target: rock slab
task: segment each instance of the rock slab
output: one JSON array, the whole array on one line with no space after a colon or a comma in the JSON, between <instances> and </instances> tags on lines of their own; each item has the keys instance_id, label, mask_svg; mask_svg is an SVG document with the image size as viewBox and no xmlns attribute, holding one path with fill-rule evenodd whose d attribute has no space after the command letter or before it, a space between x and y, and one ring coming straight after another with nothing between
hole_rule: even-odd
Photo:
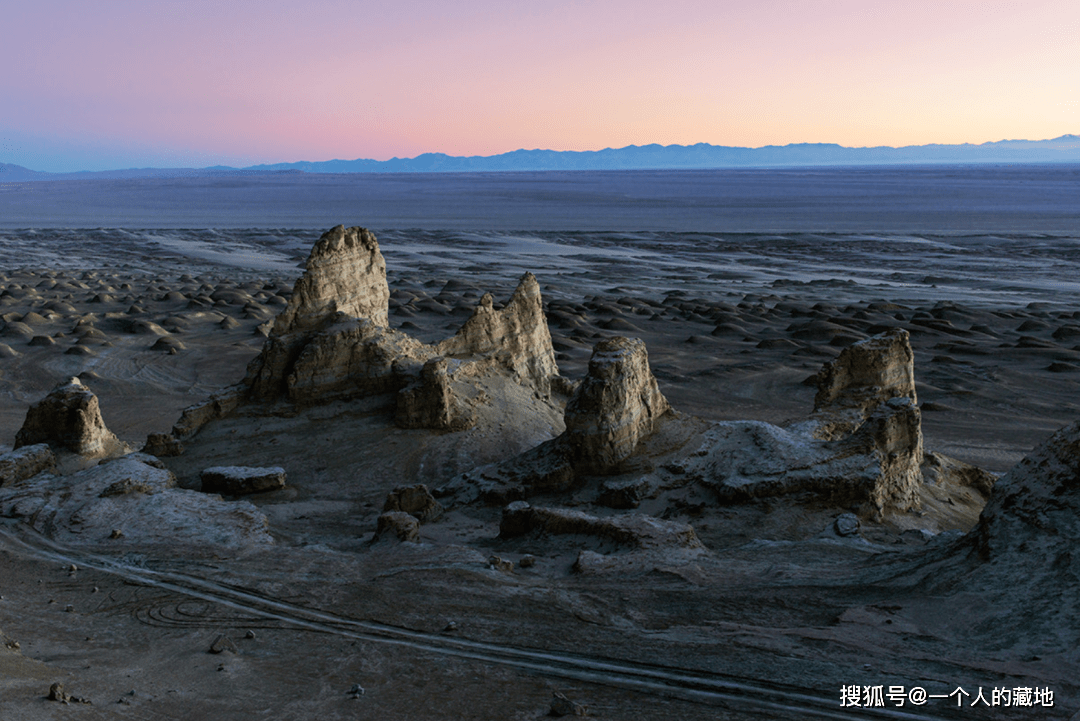
<instances>
[{"instance_id":1,"label":"rock slab","mask_svg":"<svg viewBox=\"0 0 1080 721\"><path fill-rule=\"evenodd\" d=\"M202 488L203 492L231 495L243 495L281 489L285 487L286 477L285 469L278 467L216 466L201 471Z\"/></svg>"}]
</instances>

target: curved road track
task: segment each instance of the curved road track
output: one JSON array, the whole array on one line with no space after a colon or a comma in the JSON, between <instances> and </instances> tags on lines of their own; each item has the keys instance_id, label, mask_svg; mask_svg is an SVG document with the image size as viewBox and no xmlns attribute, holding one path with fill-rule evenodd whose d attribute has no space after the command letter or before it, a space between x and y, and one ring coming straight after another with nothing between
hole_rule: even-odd
<instances>
[{"instance_id":1,"label":"curved road track","mask_svg":"<svg viewBox=\"0 0 1080 721\"><path fill-rule=\"evenodd\" d=\"M372 642L402 646L427 652L511 667L538 674L645 692L769 718L783 717L811 719L895 719L909 721L935 721L941 717L886 708L840 708L838 698L811 694L799 688L777 684L755 684L736 677L625 661L516 647L416 631L304 607L239 588L180 573L156 571L127 564L115 559L65 547L22 527L17 530L0 527L0 546L45 560L91 569L121 578L125 582L158 589L231 608L288 627Z\"/></svg>"}]
</instances>

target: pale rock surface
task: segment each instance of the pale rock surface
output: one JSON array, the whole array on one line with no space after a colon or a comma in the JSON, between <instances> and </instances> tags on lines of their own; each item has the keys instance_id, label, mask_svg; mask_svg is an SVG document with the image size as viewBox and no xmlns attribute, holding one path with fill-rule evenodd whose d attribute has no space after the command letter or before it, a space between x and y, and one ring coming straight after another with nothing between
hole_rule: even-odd
<instances>
[{"instance_id":1,"label":"pale rock surface","mask_svg":"<svg viewBox=\"0 0 1080 721\"><path fill-rule=\"evenodd\" d=\"M348 318L366 320L376 328L385 328L388 324L389 289L386 280L386 265L374 235L365 229L356 227L347 229L339 225L323 235L312 248L304 273L297 281L287 305L275 319L262 353L250 364L245 382L254 399L270 400L282 394L293 365L311 338L329 323Z\"/></svg>"},{"instance_id":2,"label":"pale rock surface","mask_svg":"<svg viewBox=\"0 0 1080 721\"><path fill-rule=\"evenodd\" d=\"M325 233L314 245L307 260L305 272L297 281L287 306L274 320L273 335L282 336L299 331L316 329L328 318L340 312L349 317L370 319L377 326L388 326L389 289L386 279L386 265L375 236L368 229L338 225Z\"/></svg>"},{"instance_id":3,"label":"pale rock surface","mask_svg":"<svg viewBox=\"0 0 1080 721\"><path fill-rule=\"evenodd\" d=\"M473 425L468 408L454 399L451 380L455 368L467 367L460 377L467 380L489 372L507 373L545 396L550 392L552 379L559 377L537 280L526 273L506 306L496 312L491 296L486 294L458 333L433 347L387 326L389 295L384 262L373 234L363 229L338 227L325 234L313 248L304 275L298 280L288 306L276 317L262 352L249 366L244 384L253 400L270 401L284 396L296 404L315 404L400 391L398 421L402 427L461 431ZM435 360L445 356L447 365Z\"/></svg>"},{"instance_id":4,"label":"pale rock surface","mask_svg":"<svg viewBox=\"0 0 1080 721\"><path fill-rule=\"evenodd\" d=\"M818 374L814 410L810 420L817 424L813 434L829 441L852 432L882 403L893 398L909 398L914 405L918 403L914 378L914 357L908 332L901 329L894 329L846 347L835 360L825 364Z\"/></svg>"},{"instance_id":5,"label":"pale rock surface","mask_svg":"<svg viewBox=\"0 0 1080 721\"><path fill-rule=\"evenodd\" d=\"M0 516L22 518L40 532L56 540L73 545L107 545L111 547L141 547L158 544L200 549L238 548L271 544L265 515L246 501L226 502L214 496L177 488L174 475L167 470L149 465L137 457L125 456L64 476L42 473L15 486L0 488ZM114 530L121 530L121 535L110 539Z\"/></svg>"},{"instance_id":6,"label":"pale rock surface","mask_svg":"<svg viewBox=\"0 0 1080 721\"><path fill-rule=\"evenodd\" d=\"M278 467L217 466L204 469L200 475L203 492L231 495L243 495L281 489L285 487L286 479L285 469Z\"/></svg>"},{"instance_id":7,"label":"pale rock surface","mask_svg":"<svg viewBox=\"0 0 1080 721\"><path fill-rule=\"evenodd\" d=\"M76 377L59 384L43 399L34 404L29 408L23 425L16 436L14 449L47 442L54 450L66 451L88 458L96 458L123 453L127 449L107 428L102 418L97 396Z\"/></svg>"},{"instance_id":8,"label":"pale rock surface","mask_svg":"<svg viewBox=\"0 0 1080 721\"><path fill-rule=\"evenodd\" d=\"M457 358L488 359L512 371L520 382L532 384L544 395L550 392L552 379L560 376L544 311L539 284L533 273L526 273L521 279L508 303L501 310L495 311L491 294L485 294L471 316L454 336L439 343L436 351L441 355Z\"/></svg>"}]
</instances>

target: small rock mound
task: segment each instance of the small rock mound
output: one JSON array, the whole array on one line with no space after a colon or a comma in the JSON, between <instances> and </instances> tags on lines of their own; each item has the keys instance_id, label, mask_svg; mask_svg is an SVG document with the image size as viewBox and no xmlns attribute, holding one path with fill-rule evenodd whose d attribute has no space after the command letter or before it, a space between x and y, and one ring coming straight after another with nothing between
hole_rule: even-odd
<instances>
[{"instance_id":1,"label":"small rock mound","mask_svg":"<svg viewBox=\"0 0 1080 721\"><path fill-rule=\"evenodd\" d=\"M398 392L396 399L395 423L402 428L425 428L455 431L463 431L475 424L475 415L455 397L448 373L448 360L439 356L426 362L423 366L418 379Z\"/></svg>"},{"instance_id":2,"label":"small rock mound","mask_svg":"<svg viewBox=\"0 0 1080 721\"><path fill-rule=\"evenodd\" d=\"M410 514L402 511L390 511L380 515L377 522L377 531L371 542L376 542L392 537L403 542L418 542L420 522Z\"/></svg>"},{"instance_id":3,"label":"small rock mound","mask_svg":"<svg viewBox=\"0 0 1080 721\"><path fill-rule=\"evenodd\" d=\"M67 451L86 457L99 457L121 453L127 450L106 427L101 415L97 396L75 376L58 385L43 399L30 407L23 425L16 435L15 448L42 443L47 443L55 449Z\"/></svg>"},{"instance_id":4,"label":"small rock mound","mask_svg":"<svg viewBox=\"0 0 1080 721\"><path fill-rule=\"evenodd\" d=\"M408 513L422 523L427 523L437 520L443 513L443 508L430 492L427 486L422 483L409 486L400 486L394 489L388 496L384 505L383 512L401 512Z\"/></svg>"}]
</instances>

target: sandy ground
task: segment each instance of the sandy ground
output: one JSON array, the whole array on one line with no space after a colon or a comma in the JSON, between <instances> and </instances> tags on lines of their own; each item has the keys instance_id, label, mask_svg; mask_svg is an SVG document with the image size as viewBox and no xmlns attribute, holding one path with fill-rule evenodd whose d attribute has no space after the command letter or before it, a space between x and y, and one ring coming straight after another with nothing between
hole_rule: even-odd
<instances>
[{"instance_id":1,"label":"sandy ground","mask_svg":"<svg viewBox=\"0 0 1080 721\"><path fill-rule=\"evenodd\" d=\"M656 513L692 523L711 555L693 564L632 563L619 573L574 574L570 567L581 548L618 553L578 542L497 540L498 509L463 509L424 529L421 545L370 543L383 497L397 483L420 480L434 487L479 458L450 436L392 429L379 403L357 403L286 418L246 416L217 424L183 456L168 461L183 485L197 486L198 469L218 462L289 463L290 489L255 500L269 517L277 548L234 556L153 548L101 555L53 547L6 521L0 528L0 631L21 646L19 654L0 652L0 718L539 718L548 712L552 691L561 691L603 718L874 718L870 711L839 707L841 684L924 686L934 694L962 685L1053 685L1061 701L1056 709L961 709L939 702L913 709L911 718L1069 718L1078 699L1076 652L1039 644L994 650L968 612L979 599L939 604L899 569L906 555L925 552L890 528L868 529L857 543L821 535L838 510L806 503L718 509L695 497ZM525 270L539 277L561 371L580 378L594 343L613 334L644 338L660 387L676 409L702 418L783 421L808 414L815 389L804 381L846 345L892 326L911 332L926 446L1001 474L1055 429L1080 417L1080 317L1075 239L1057 235L990 236L619 233L497 233L378 231L388 265L392 324L428 341L452 335L485 291L505 300ZM0 300L0 451L9 450L28 406L66 376L79 375L98 395L109 428L137 448L150 432L168 431L182 409L240 378L263 342L258 327L281 309L317 231L55 231L6 232ZM94 705L64 706L43 699L54 680ZM508 575L488 566L492 553L517 562L529 552L537 565ZM504 453L543 441L543 429L504 438ZM235 641L238 652L206 653L222 631Z\"/></svg>"}]
</instances>

